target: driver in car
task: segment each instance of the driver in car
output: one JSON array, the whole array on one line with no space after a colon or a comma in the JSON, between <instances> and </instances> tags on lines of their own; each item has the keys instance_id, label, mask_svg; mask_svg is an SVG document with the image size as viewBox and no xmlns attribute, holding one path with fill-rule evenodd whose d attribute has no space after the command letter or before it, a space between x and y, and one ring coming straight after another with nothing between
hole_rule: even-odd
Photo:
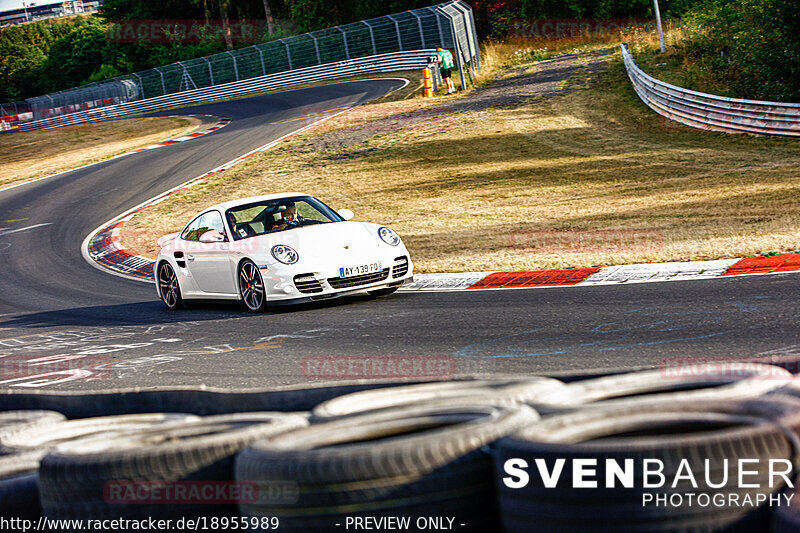
<instances>
[{"instance_id":1,"label":"driver in car","mask_svg":"<svg viewBox=\"0 0 800 533\"><path fill-rule=\"evenodd\" d=\"M285 209L282 213L282 218L273 225L273 230L281 230L298 226L304 222L304 218L297 214L297 209L294 202L285 203Z\"/></svg>"}]
</instances>

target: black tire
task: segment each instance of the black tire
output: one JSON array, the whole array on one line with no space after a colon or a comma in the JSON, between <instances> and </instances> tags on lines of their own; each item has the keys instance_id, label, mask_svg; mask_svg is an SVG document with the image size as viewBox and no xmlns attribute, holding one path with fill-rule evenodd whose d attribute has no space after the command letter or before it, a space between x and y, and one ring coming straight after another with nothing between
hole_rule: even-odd
<instances>
[{"instance_id":1,"label":"black tire","mask_svg":"<svg viewBox=\"0 0 800 533\"><path fill-rule=\"evenodd\" d=\"M0 442L13 437L19 433L23 433L30 430L65 421L66 417L59 412L47 410L17 410L15 411L0 412ZM0 456L4 453L0 447Z\"/></svg>"},{"instance_id":2,"label":"black tire","mask_svg":"<svg viewBox=\"0 0 800 533\"><path fill-rule=\"evenodd\" d=\"M268 310L268 305L266 291L262 276L257 266L250 259L244 259L239 266L237 276L239 293L241 298L244 309L252 313L260 313Z\"/></svg>"},{"instance_id":3,"label":"black tire","mask_svg":"<svg viewBox=\"0 0 800 533\"><path fill-rule=\"evenodd\" d=\"M168 310L175 310L183 308L184 304L177 276L168 261L162 261L159 265L157 271L157 277L156 281L158 285L160 298Z\"/></svg>"},{"instance_id":4,"label":"black tire","mask_svg":"<svg viewBox=\"0 0 800 533\"><path fill-rule=\"evenodd\" d=\"M281 531L342 531L338 524L348 516L402 516L411 518L448 515L455 517L455 529L462 531L498 531L500 526L491 462L486 446L502 436L536 421L539 415L526 406L505 407L475 404L446 409L412 407L391 412L350 417L320 424L255 442L239 454L236 461L236 479L254 481L261 484L286 484L295 487L292 498L243 503L239 507L245 517L278 516Z\"/></svg>"},{"instance_id":5,"label":"black tire","mask_svg":"<svg viewBox=\"0 0 800 533\"><path fill-rule=\"evenodd\" d=\"M46 450L59 444L75 440L101 435L110 435L116 432L175 423L186 420L196 420L200 417L182 414L151 413L91 418L71 420L44 425L31 426L25 429L6 434L0 434L0 453L19 453Z\"/></svg>"},{"instance_id":6,"label":"black tire","mask_svg":"<svg viewBox=\"0 0 800 533\"><path fill-rule=\"evenodd\" d=\"M41 508L39 500L38 479L37 472L41 453L27 453L0 457L0 516L7 518L11 517L32 520L37 520L41 515Z\"/></svg>"},{"instance_id":7,"label":"black tire","mask_svg":"<svg viewBox=\"0 0 800 533\"><path fill-rule=\"evenodd\" d=\"M767 403L750 407L719 404L719 412L690 411L687 404L664 405L661 410L650 408L642 410L632 406L616 409L600 409L552 416L494 444L496 477L499 487L501 511L506 531L561 532L605 531L609 532L698 531L767 531L769 526L768 508L756 507L682 505L668 506L643 505L644 493L669 497L676 493L688 501L687 493L736 493L754 498L758 492L777 494L783 485L770 488L769 459L793 460L797 437L790 428L797 428L800 421L796 404L771 407ZM620 465L632 458L634 466L634 488L605 488L606 460L612 460ZM597 461L593 479L599 480L599 487L591 490L574 488L569 474L574 459L593 459ZM522 459L528 462L529 483L523 488L508 488L502 480L507 476L504 466L508 459ZM661 460L667 484L657 488L643 488L641 468L644 459ZM756 478L762 488L739 488L736 467L738 458L759 459ZM537 473L536 460L543 461L551 473L558 459L564 459L563 473L555 487L545 487ZM671 484L682 462L686 461L698 480L698 489L684 478L672 489ZM704 486L705 459L709 461L708 471L715 482L728 473L727 485L714 489Z\"/></svg>"},{"instance_id":8,"label":"black tire","mask_svg":"<svg viewBox=\"0 0 800 533\"><path fill-rule=\"evenodd\" d=\"M307 416L279 413L250 413L207 417L163 427L138 430L61 445L53 450L42 459L39 471L42 509L46 517L56 519L99 519L119 517L131 519L188 517L193 516L236 516L236 501L217 501L217 488L233 480L233 463L235 454L254 440L307 425ZM119 496L126 493L113 485L119 481L121 488L140 481L147 488L156 482L162 487L175 483L187 482L183 487L207 487L211 500L201 504L177 498L169 505L164 504L171 497L162 492L148 501L132 501Z\"/></svg>"},{"instance_id":9,"label":"black tire","mask_svg":"<svg viewBox=\"0 0 800 533\"><path fill-rule=\"evenodd\" d=\"M787 505L785 504L773 509L772 529L773 533L797 533L800 529L800 494L798 494L797 483L800 482L800 477L796 477L794 480L795 489L791 489L787 488L784 492L785 497L789 497L791 502ZM786 502L784 497L783 502Z\"/></svg>"},{"instance_id":10,"label":"black tire","mask_svg":"<svg viewBox=\"0 0 800 533\"><path fill-rule=\"evenodd\" d=\"M364 390L401 386L432 381L428 380L387 380L382 381L364 380L322 382L312 385L276 387L269 389L234 391L223 389L202 389L195 387L178 387L167 390L149 390L125 389L105 391L83 392L66 391L62 392L10 390L0 395L0 410L43 409L61 412L71 419L127 414L162 412L187 413L199 415L213 415L240 412L269 411L309 411L319 404L335 397Z\"/></svg>"},{"instance_id":11,"label":"black tire","mask_svg":"<svg viewBox=\"0 0 800 533\"><path fill-rule=\"evenodd\" d=\"M542 377L533 378L437 382L363 391L337 397L321 404L313 409L314 420L321 420L380 411L404 406L419 405L429 405L433 402L465 400L470 404L479 403L483 400L490 402L521 402L533 404L534 410L536 401L551 402L564 393L567 387L558 380Z\"/></svg>"},{"instance_id":12,"label":"black tire","mask_svg":"<svg viewBox=\"0 0 800 533\"><path fill-rule=\"evenodd\" d=\"M629 404L642 408L648 405L659 407L666 402L691 401L702 403L712 401L737 400L758 397L778 388L793 376L786 369L771 365L749 363L740 369L735 362L721 362L697 365L691 369L700 375L683 378L678 372L673 378L667 373L668 369L634 372L578 381L567 385L570 392L567 403L558 403L548 406L539 405L536 409L546 413L566 412L575 409L624 407Z\"/></svg>"},{"instance_id":13,"label":"black tire","mask_svg":"<svg viewBox=\"0 0 800 533\"><path fill-rule=\"evenodd\" d=\"M368 291L369 296L377 297L386 296L392 294L397 291L399 287L392 287L388 288L380 289L372 291Z\"/></svg>"}]
</instances>

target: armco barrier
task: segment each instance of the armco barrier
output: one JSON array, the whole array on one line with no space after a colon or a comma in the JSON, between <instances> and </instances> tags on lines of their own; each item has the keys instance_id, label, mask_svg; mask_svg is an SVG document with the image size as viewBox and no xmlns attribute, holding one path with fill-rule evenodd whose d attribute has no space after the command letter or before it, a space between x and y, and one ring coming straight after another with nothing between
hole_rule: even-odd
<instances>
[{"instance_id":1,"label":"armco barrier","mask_svg":"<svg viewBox=\"0 0 800 533\"><path fill-rule=\"evenodd\" d=\"M760 101L729 98L688 90L660 81L645 73L638 67L626 44L621 44L623 59L628 75L637 94L643 102L660 115L685 125L706 130L733 133L767 134L800 137L800 104Z\"/></svg>"},{"instance_id":2,"label":"armco barrier","mask_svg":"<svg viewBox=\"0 0 800 533\"><path fill-rule=\"evenodd\" d=\"M331 79L335 79L363 73L385 72L423 69L435 62L436 53L434 49L390 53L292 70L225 84L185 91L137 101L86 110L20 124L19 129L25 131L88 123L197 103L207 102ZM432 69L438 74L439 69Z\"/></svg>"}]
</instances>

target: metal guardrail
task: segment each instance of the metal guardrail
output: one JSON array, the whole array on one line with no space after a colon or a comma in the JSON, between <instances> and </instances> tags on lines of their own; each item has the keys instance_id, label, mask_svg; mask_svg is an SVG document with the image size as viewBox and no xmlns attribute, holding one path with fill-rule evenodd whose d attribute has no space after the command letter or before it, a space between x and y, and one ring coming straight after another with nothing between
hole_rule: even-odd
<instances>
[{"instance_id":1,"label":"metal guardrail","mask_svg":"<svg viewBox=\"0 0 800 533\"><path fill-rule=\"evenodd\" d=\"M621 44L623 59L628 75L637 94L643 102L660 115L688 126L712 131L793 136L800 137L800 104L761 101L729 98L693 91L675 86L656 79L643 72L637 65L626 44Z\"/></svg>"},{"instance_id":2,"label":"metal guardrail","mask_svg":"<svg viewBox=\"0 0 800 533\"><path fill-rule=\"evenodd\" d=\"M183 105L214 101L331 79L341 78L362 73L387 72L422 69L436 63L436 49L428 49L390 53L292 70L230 83L164 95L152 98L91 109L20 124L19 129L25 131L88 123L160 110ZM433 68L436 83L440 83L438 69Z\"/></svg>"}]
</instances>

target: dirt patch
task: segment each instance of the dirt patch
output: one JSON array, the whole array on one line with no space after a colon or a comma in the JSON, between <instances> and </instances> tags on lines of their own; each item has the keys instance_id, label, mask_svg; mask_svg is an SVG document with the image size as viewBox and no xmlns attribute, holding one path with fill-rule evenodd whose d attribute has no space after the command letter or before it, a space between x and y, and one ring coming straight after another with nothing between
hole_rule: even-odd
<instances>
[{"instance_id":1,"label":"dirt patch","mask_svg":"<svg viewBox=\"0 0 800 533\"><path fill-rule=\"evenodd\" d=\"M482 111L490 108L518 106L535 99L544 99L573 92L578 88L568 82L574 78L598 73L604 69L611 54L611 49L581 54L570 54L537 63L533 69L527 68L511 69L491 83L460 97L442 98L437 100L447 99L447 103L437 103L424 108L403 112L371 120L361 124L326 132L312 138L302 147L319 153L348 149L363 145L376 136L389 133L395 133L405 129L433 133L445 131L454 124L454 114L458 113ZM368 151L351 152L350 156L370 152Z\"/></svg>"}]
</instances>

